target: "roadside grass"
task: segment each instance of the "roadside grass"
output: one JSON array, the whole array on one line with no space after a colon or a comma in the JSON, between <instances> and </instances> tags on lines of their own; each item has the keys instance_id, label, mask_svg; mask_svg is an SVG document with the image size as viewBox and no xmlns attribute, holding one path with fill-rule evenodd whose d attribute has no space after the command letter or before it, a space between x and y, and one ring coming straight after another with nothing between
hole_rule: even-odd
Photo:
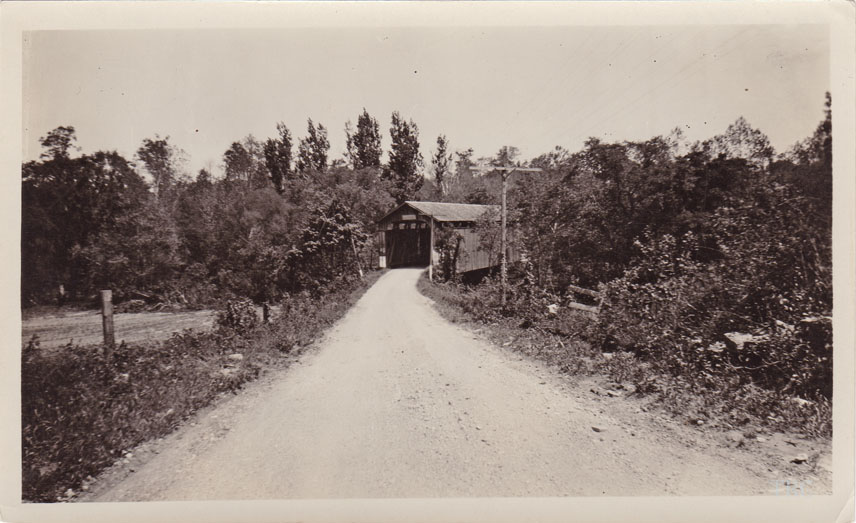
<instances>
[{"instance_id":1,"label":"roadside grass","mask_svg":"<svg viewBox=\"0 0 856 523\"><path fill-rule=\"evenodd\" d=\"M289 297L282 305L282 312L269 323L246 329L223 326L211 332L182 331L164 341L147 344L121 344L108 359L99 346L67 345L63 351L40 351L36 339L24 345L22 356L22 432L23 500L27 502L50 502L68 500L90 478L122 458L124 453L142 442L168 434L195 412L225 393L235 392L267 369L284 367L326 329L342 317L383 272L373 270L362 280L341 281L313 297L307 294Z\"/></svg>"},{"instance_id":2,"label":"roadside grass","mask_svg":"<svg viewBox=\"0 0 856 523\"><path fill-rule=\"evenodd\" d=\"M419 291L436 302L438 311L449 321L479 325L487 337L496 344L546 362L565 374L574 376L603 377L610 387L625 395L645 396L648 404L660 407L686 424L752 433L760 429L776 431L791 431L811 437L828 438L832 433L831 402L806 402L776 391L764 389L737 377L719 376L716 380L704 379L693 380L659 371L652 362L629 352L604 352L588 341L594 333L594 320L588 313L565 308L555 315L543 311L541 320L534 321L511 314L500 314L494 299L484 294L492 291L490 286L469 287L451 283L433 283L423 276L418 283Z\"/></svg>"}]
</instances>

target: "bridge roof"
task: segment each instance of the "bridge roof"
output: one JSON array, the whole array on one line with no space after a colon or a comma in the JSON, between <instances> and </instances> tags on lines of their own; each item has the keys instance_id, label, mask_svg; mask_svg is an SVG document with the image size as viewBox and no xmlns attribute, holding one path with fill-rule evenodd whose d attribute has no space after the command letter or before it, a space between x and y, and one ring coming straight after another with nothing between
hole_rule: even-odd
<instances>
[{"instance_id":1,"label":"bridge roof","mask_svg":"<svg viewBox=\"0 0 856 523\"><path fill-rule=\"evenodd\" d=\"M455 222L459 221L468 222L472 222L476 221L485 213L489 211L499 212L499 206L495 205L468 204L458 203L434 202L412 201L406 201L396 207L377 222L381 222L404 206L408 206L421 213L430 216L435 220L441 222Z\"/></svg>"}]
</instances>

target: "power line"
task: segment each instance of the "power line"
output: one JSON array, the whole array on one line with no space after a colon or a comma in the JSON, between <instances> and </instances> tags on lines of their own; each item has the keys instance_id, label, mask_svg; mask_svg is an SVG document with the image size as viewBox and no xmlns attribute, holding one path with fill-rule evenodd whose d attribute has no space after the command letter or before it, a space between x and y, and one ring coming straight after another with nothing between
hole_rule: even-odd
<instances>
[{"instance_id":1,"label":"power line","mask_svg":"<svg viewBox=\"0 0 856 523\"><path fill-rule=\"evenodd\" d=\"M592 118L621 104L622 100L618 93L624 88L622 83L616 82L610 90L605 91L599 99L604 97L608 100L606 104L592 103L591 109L578 120L578 124L580 128L585 128ZM680 51L675 47L670 39L666 39L650 54L653 56L661 56L664 49L673 51L671 53L665 52L666 58L662 60L665 63L679 55ZM622 76L626 76L631 79L635 77L643 68L649 65L647 61L639 60L631 70Z\"/></svg>"},{"instance_id":2,"label":"power line","mask_svg":"<svg viewBox=\"0 0 856 523\"><path fill-rule=\"evenodd\" d=\"M656 90L670 82L687 71L691 68L699 65L702 61L694 61L688 63L674 74L630 100L620 105L603 119L604 124L610 123L620 113L633 105L637 102ZM727 45L734 42L751 30L751 28L747 28L733 38L727 40L715 48L711 54L715 55ZM730 49L719 56L723 57L728 56L740 48L748 42L738 42ZM757 36L748 41L754 41ZM680 80L679 83L684 80Z\"/></svg>"}]
</instances>

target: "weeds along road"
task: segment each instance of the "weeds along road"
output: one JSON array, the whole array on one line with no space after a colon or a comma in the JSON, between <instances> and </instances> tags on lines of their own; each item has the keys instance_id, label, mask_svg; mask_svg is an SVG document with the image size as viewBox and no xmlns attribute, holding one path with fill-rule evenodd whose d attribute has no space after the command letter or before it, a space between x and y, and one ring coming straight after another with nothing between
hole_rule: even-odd
<instances>
[{"instance_id":1,"label":"weeds along road","mask_svg":"<svg viewBox=\"0 0 856 523\"><path fill-rule=\"evenodd\" d=\"M322 340L287 370L271 374L198 416L197 420L157 444L157 453L120 481L101 480L86 499L90 501L118 501L360 497L511 496L711 494L753 494L768 491L770 481L736 462L674 440L654 423L618 416L566 393L559 378L539 364L492 345L441 318L415 287L421 270L406 269L387 272Z\"/></svg>"}]
</instances>

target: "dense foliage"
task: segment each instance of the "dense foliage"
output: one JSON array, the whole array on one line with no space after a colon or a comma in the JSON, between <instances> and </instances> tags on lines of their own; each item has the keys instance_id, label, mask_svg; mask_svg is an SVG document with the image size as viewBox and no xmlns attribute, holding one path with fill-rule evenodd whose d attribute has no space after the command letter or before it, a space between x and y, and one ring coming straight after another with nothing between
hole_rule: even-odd
<instances>
[{"instance_id":1,"label":"dense foliage","mask_svg":"<svg viewBox=\"0 0 856 523\"><path fill-rule=\"evenodd\" d=\"M504 311L484 291L497 288L494 282L467 291L473 300L462 308L481 321L498 321L503 316L523 325L554 323L566 306L569 301L600 307L583 328L579 321L558 331L584 337L595 349L622 357L610 361L637 362L647 371L634 375L640 391L713 391L728 398L734 410L736 398L765 398L757 413L776 411L771 407L795 397L815 405L818 417L828 416L832 390L832 289L831 256L832 177L831 102L827 96L825 117L812 135L783 154L776 155L765 135L741 117L722 134L700 143L687 143L678 131L642 142L606 143L592 137L577 154L558 148L527 163L544 171L539 174L513 175L509 195L509 212L514 248L525 257L513 268L509 302ZM466 201L492 203L499 192L495 174L467 180L462 171L449 192ZM497 250L495 222L482 223L483 248ZM514 148L503 148L489 163L506 166L514 161ZM580 287L599 291L599 301L573 290ZM652 376L668 377L668 385Z\"/></svg>"},{"instance_id":2,"label":"dense foliage","mask_svg":"<svg viewBox=\"0 0 856 523\"><path fill-rule=\"evenodd\" d=\"M258 303L274 302L303 290L315 291L342 274L358 274L375 263L373 222L394 204L393 195L402 195L400 186L381 178L382 170L376 163L376 122L364 112L354 143L354 157L360 167L354 170L328 161L329 143L325 126L308 121L308 136L301 138L295 163L291 131L282 123L277 125L278 136L262 142L250 136L232 143L223 155L223 177L216 179L204 168L193 180L183 172L184 153L165 136L144 140L133 162L112 151L74 157L75 128L59 127L42 139L45 150L41 160L22 166L22 302L25 306L71 300L92 305L99 289L112 289L117 304L133 299L185 307L213 306L233 298L248 298ZM408 173L411 186L422 175L414 171Z\"/></svg>"}]
</instances>

